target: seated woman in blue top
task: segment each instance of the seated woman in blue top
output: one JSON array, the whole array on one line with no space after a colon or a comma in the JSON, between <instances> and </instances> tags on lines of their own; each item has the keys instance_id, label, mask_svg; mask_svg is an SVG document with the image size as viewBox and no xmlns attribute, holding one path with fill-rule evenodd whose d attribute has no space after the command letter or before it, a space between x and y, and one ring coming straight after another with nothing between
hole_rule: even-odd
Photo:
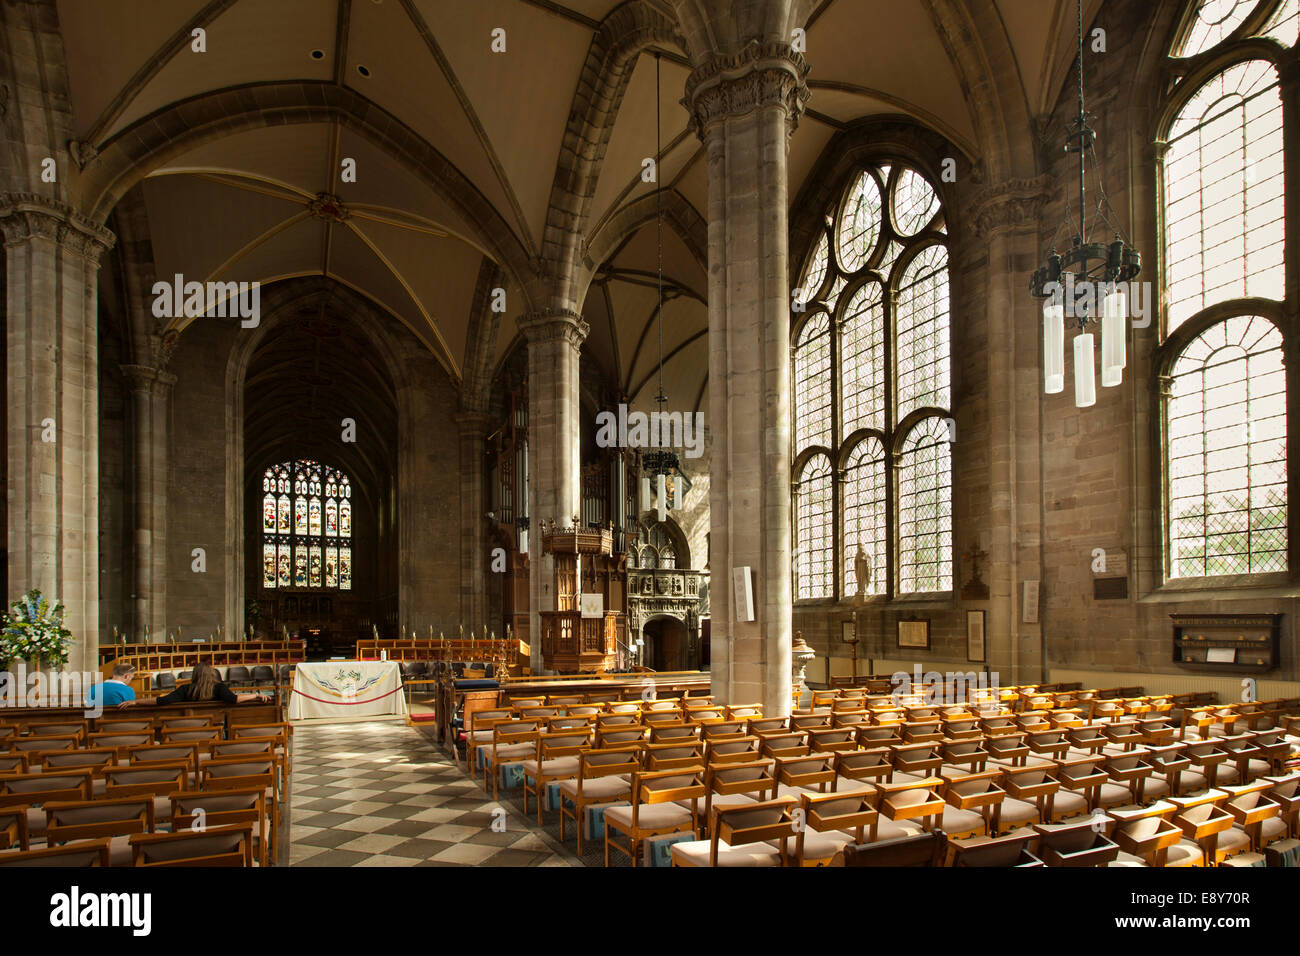
<instances>
[{"instance_id":1,"label":"seated woman in blue top","mask_svg":"<svg viewBox=\"0 0 1300 956\"><path fill-rule=\"evenodd\" d=\"M219 681L219 672L212 664L200 662L195 665L190 683L179 686L165 696L147 699L138 703L165 704L214 700L230 704L242 703L248 701L271 701L270 695L250 693L235 693L223 682Z\"/></svg>"},{"instance_id":2,"label":"seated woman in blue top","mask_svg":"<svg viewBox=\"0 0 1300 956\"><path fill-rule=\"evenodd\" d=\"M112 678L93 686L87 691L86 702L90 707L100 706L104 708L116 706L125 706L135 700L135 693L130 683L135 674L135 666L129 663L119 662L114 664Z\"/></svg>"}]
</instances>

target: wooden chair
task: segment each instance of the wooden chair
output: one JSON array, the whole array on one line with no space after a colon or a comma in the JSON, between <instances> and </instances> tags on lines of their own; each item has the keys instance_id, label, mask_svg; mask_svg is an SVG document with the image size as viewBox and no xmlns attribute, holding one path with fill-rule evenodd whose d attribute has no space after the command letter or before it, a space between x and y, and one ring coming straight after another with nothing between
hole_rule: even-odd
<instances>
[{"instance_id":1,"label":"wooden chair","mask_svg":"<svg viewBox=\"0 0 1300 956\"><path fill-rule=\"evenodd\" d=\"M253 826L249 824L237 824L198 831L190 830L162 834L138 834L131 837L130 842L134 856L134 865L138 867L151 866L173 867L180 866L218 866L251 867L253 863Z\"/></svg>"},{"instance_id":2,"label":"wooden chair","mask_svg":"<svg viewBox=\"0 0 1300 956\"><path fill-rule=\"evenodd\" d=\"M1119 753L1110 753L1103 758L1102 766L1109 778L1098 790L1097 805L1104 809L1128 804L1141 805L1146 802L1148 783L1156 768L1145 760L1149 753L1144 749L1135 749ZM1150 796L1161 796L1167 794L1168 788L1164 781L1156 780L1153 785Z\"/></svg>"},{"instance_id":3,"label":"wooden chair","mask_svg":"<svg viewBox=\"0 0 1300 956\"><path fill-rule=\"evenodd\" d=\"M793 862L797 867L830 865L846 846L875 840L878 834L879 814L877 807L880 798L879 791L872 790L849 793L804 794L799 805L801 816L797 823Z\"/></svg>"},{"instance_id":4,"label":"wooden chair","mask_svg":"<svg viewBox=\"0 0 1300 956\"><path fill-rule=\"evenodd\" d=\"M747 734L753 736L760 736L773 733L784 733L788 726L788 719L779 717L749 717L747 721Z\"/></svg>"},{"instance_id":5,"label":"wooden chair","mask_svg":"<svg viewBox=\"0 0 1300 956\"><path fill-rule=\"evenodd\" d=\"M277 760L259 756L211 759L199 765L200 790L209 791L240 790L262 788L270 818L269 839L270 858L276 859L278 855L278 838L280 831L280 795L278 791ZM186 788L179 787L173 789L182 790Z\"/></svg>"},{"instance_id":6,"label":"wooden chair","mask_svg":"<svg viewBox=\"0 0 1300 956\"><path fill-rule=\"evenodd\" d=\"M1062 787L1054 797L1052 819L1056 821L1089 812L1097 806L1098 792L1109 778L1106 772L1100 768L1104 758L1097 756L1053 760L1055 767L1053 775Z\"/></svg>"},{"instance_id":7,"label":"wooden chair","mask_svg":"<svg viewBox=\"0 0 1300 956\"><path fill-rule=\"evenodd\" d=\"M673 740L657 743L653 742L643 745L642 762L643 768L647 771L665 770L704 765L703 748L702 742L693 738L688 739Z\"/></svg>"},{"instance_id":8,"label":"wooden chair","mask_svg":"<svg viewBox=\"0 0 1300 956\"><path fill-rule=\"evenodd\" d=\"M726 720L741 720L761 717L763 712L761 704L728 704L726 707Z\"/></svg>"},{"instance_id":9,"label":"wooden chair","mask_svg":"<svg viewBox=\"0 0 1300 956\"><path fill-rule=\"evenodd\" d=\"M562 843L565 838L565 819L571 817L577 829L577 852L581 857L583 841L583 815L587 806L627 799L631 793L631 776L639 767L641 748L637 745L624 745L618 747L595 749L579 754L579 772L577 778L561 781L561 807L560 836ZM572 814L565 804L573 804Z\"/></svg>"},{"instance_id":10,"label":"wooden chair","mask_svg":"<svg viewBox=\"0 0 1300 956\"><path fill-rule=\"evenodd\" d=\"M27 753L17 752L0 753L0 776L15 774L24 774L28 772L29 766L29 759Z\"/></svg>"},{"instance_id":11,"label":"wooden chair","mask_svg":"<svg viewBox=\"0 0 1300 956\"><path fill-rule=\"evenodd\" d=\"M0 867L62 867L77 868L110 866L110 842L107 838L66 844L62 846L41 848L18 852L0 853Z\"/></svg>"},{"instance_id":12,"label":"wooden chair","mask_svg":"<svg viewBox=\"0 0 1300 956\"><path fill-rule=\"evenodd\" d=\"M858 747L856 729L850 726L837 728L820 728L808 730L810 749L814 752L825 752L855 751Z\"/></svg>"},{"instance_id":13,"label":"wooden chair","mask_svg":"<svg viewBox=\"0 0 1300 956\"><path fill-rule=\"evenodd\" d=\"M81 769L89 770L95 778L94 785L96 793L101 792L105 769L117 765L117 751L113 748L88 748L79 750L48 753L42 754L41 765L43 771L51 771Z\"/></svg>"},{"instance_id":14,"label":"wooden chair","mask_svg":"<svg viewBox=\"0 0 1300 956\"><path fill-rule=\"evenodd\" d=\"M1001 805L1008 794L997 785L1002 775L999 770L981 772L963 773L942 772L941 779L945 782L940 791L947 805L940 818L939 825L953 840L985 835L996 835L1001 832L1000 823Z\"/></svg>"},{"instance_id":15,"label":"wooden chair","mask_svg":"<svg viewBox=\"0 0 1300 956\"><path fill-rule=\"evenodd\" d=\"M980 837L949 844L953 867L1041 867L1045 865L1031 851L1038 841L1038 835L1031 830L1024 828L996 837Z\"/></svg>"},{"instance_id":16,"label":"wooden chair","mask_svg":"<svg viewBox=\"0 0 1300 956\"><path fill-rule=\"evenodd\" d=\"M218 742L224 739L222 727L214 726L174 729L160 729L159 734L160 742L165 744L176 743L192 743L199 747L200 754L208 752L212 743Z\"/></svg>"},{"instance_id":17,"label":"wooden chair","mask_svg":"<svg viewBox=\"0 0 1300 956\"><path fill-rule=\"evenodd\" d=\"M815 788L820 794L829 791L836 782L836 755L827 753L777 757L773 759L775 778L778 786L775 796L794 796L797 800L806 791Z\"/></svg>"},{"instance_id":18,"label":"wooden chair","mask_svg":"<svg viewBox=\"0 0 1300 956\"><path fill-rule=\"evenodd\" d=\"M929 832L856 845L850 844L844 848L844 866L849 867L940 867L944 861L947 844L946 837L940 829Z\"/></svg>"},{"instance_id":19,"label":"wooden chair","mask_svg":"<svg viewBox=\"0 0 1300 956\"><path fill-rule=\"evenodd\" d=\"M537 739L537 752L534 758L521 762L524 779L524 814L528 812L527 805L531 779L532 791L536 794L538 826L543 825L543 813L546 801L547 787L552 783L575 778L580 770L580 754L592 747L592 729L588 726L580 731L571 730L552 733L541 733Z\"/></svg>"},{"instance_id":20,"label":"wooden chair","mask_svg":"<svg viewBox=\"0 0 1300 956\"><path fill-rule=\"evenodd\" d=\"M192 771L187 763L178 761L167 763L146 763L107 768L104 773L106 795L111 798L147 796L153 799L155 823L162 823L170 820L170 804L169 795L174 791L190 789Z\"/></svg>"},{"instance_id":21,"label":"wooden chair","mask_svg":"<svg viewBox=\"0 0 1300 956\"><path fill-rule=\"evenodd\" d=\"M1279 816L1286 828L1286 836L1296 838L1300 831L1300 771L1287 774L1267 777L1270 786L1268 793L1271 799L1278 803L1280 808Z\"/></svg>"},{"instance_id":22,"label":"wooden chair","mask_svg":"<svg viewBox=\"0 0 1300 956\"><path fill-rule=\"evenodd\" d=\"M184 715L182 716L166 716L157 718L157 725L160 735L170 731L207 729L218 726L211 715Z\"/></svg>"},{"instance_id":23,"label":"wooden chair","mask_svg":"<svg viewBox=\"0 0 1300 956\"><path fill-rule=\"evenodd\" d=\"M536 755L538 739L542 731L541 721L537 718L524 718L498 722L493 725L493 737L491 749L484 755L484 774L492 774L493 799L498 801L502 768L512 765L520 764Z\"/></svg>"},{"instance_id":24,"label":"wooden chair","mask_svg":"<svg viewBox=\"0 0 1300 956\"><path fill-rule=\"evenodd\" d=\"M760 753L764 756L771 757L801 756L809 753L808 736L805 732L761 735Z\"/></svg>"},{"instance_id":25,"label":"wooden chair","mask_svg":"<svg viewBox=\"0 0 1300 956\"><path fill-rule=\"evenodd\" d=\"M171 811L171 829L173 833L232 825L252 825L256 831L253 849L260 866L268 866L270 816L266 803L264 788L235 788L216 791L178 791L170 795Z\"/></svg>"},{"instance_id":26,"label":"wooden chair","mask_svg":"<svg viewBox=\"0 0 1300 956\"><path fill-rule=\"evenodd\" d=\"M465 737L465 754L468 772L472 781L475 776L480 752L485 753L491 748L493 734L492 729L496 723L512 719L513 713L507 709L476 711L470 715L470 721Z\"/></svg>"},{"instance_id":27,"label":"wooden chair","mask_svg":"<svg viewBox=\"0 0 1300 956\"><path fill-rule=\"evenodd\" d=\"M152 718L108 718L102 717L95 721L94 732L109 734L136 733L154 733L154 726Z\"/></svg>"},{"instance_id":28,"label":"wooden chair","mask_svg":"<svg viewBox=\"0 0 1300 956\"><path fill-rule=\"evenodd\" d=\"M703 740L716 740L744 738L747 734L746 720L740 719L729 719L702 724L700 728L700 735Z\"/></svg>"},{"instance_id":29,"label":"wooden chair","mask_svg":"<svg viewBox=\"0 0 1300 956\"><path fill-rule=\"evenodd\" d=\"M1121 852L1135 858L1152 867L1164 867L1170 864L1171 849L1176 855L1175 866L1200 865L1203 856L1199 848L1194 845L1177 849L1183 842L1183 831L1169 819L1178 809L1169 801L1157 801L1148 807L1116 809L1107 812L1116 823L1106 835L1120 847Z\"/></svg>"},{"instance_id":30,"label":"wooden chair","mask_svg":"<svg viewBox=\"0 0 1300 956\"><path fill-rule=\"evenodd\" d=\"M67 771L32 773L0 777L0 809L18 805L28 805L27 822L29 837L44 835L45 818L41 808L45 802L90 800L93 795L93 774L88 771Z\"/></svg>"},{"instance_id":31,"label":"wooden chair","mask_svg":"<svg viewBox=\"0 0 1300 956\"><path fill-rule=\"evenodd\" d=\"M16 805L0 809L0 851L6 851L15 847L22 852L30 849L30 839L27 825L29 808L25 805Z\"/></svg>"},{"instance_id":32,"label":"wooden chair","mask_svg":"<svg viewBox=\"0 0 1300 956\"><path fill-rule=\"evenodd\" d=\"M85 739L87 732L87 720L56 720L55 721L41 722L33 721L27 724L27 729L29 736L34 737L66 736L70 735L76 737L80 741Z\"/></svg>"},{"instance_id":33,"label":"wooden chair","mask_svg":"<svg viewBox=\"0 0 1300 956\"><path fill-rule=\"evenodd\" d=\"M832 786L833 790L845 792L869 788L876 781L888 782L892 779L893 767L889 752L885 747L868 750L843 751L835 753L834 764L836 778Z\"/></svg>"},{"instance_id":34,"label":"wooden chair","mask_svg":"<svg viewBox=\"0 0 1300 956\"><path fill-rule=\"evenodd\" d=\"M1230 795L1222 806L1233 816L1236 828L1244 832L1249 842L1249 849L1254 852L1260 852L1265 845L1285 836L1287 829L1286 822L1281 818L1282 805L1270 796L1271 783L1268 779L1255 782L1236 786L1226 786L1221 788Z\"/></svg>"},{"instance_id":35,"label":"wooden chair","mask_svg":"<svg viewBox=\"0 0 1300 956\"><path fill-rule=\"evenodd\" d=\"M1105 866L1116 859L1120 850L1118 845L1096 829L1091 821L1051 825L1037 824L1032 828L1040 839L1037 855L1047 867L1092 867Z\"/></svg>"},{"instance_id":36,"label":"wooden chair","mask_svg":"<svg viewBox=\"0 0 1300 956\"><path fill-rule=\"evenodd\" d=\"M44 806L46 817L45 836L47 845L51 846L76 841L105 838L110 841L110 866L125 866L131 863L132 855L126 838L133 834L155 832L154 803L151 797L126 796L74 802L47 801Z\"/></svg>"},{"instance_id":37,"label":"wooden chair","mask_svg":"<svg viewBox=\"0 0 1300 956\"><path fill-rule=\"evenodd\" d=\"M704 774L705 796L703 820L710 821L712 807L728 807L751 804L775 798L778 785L774 770L774 762L769 760L751 760L740 762L718 764L707 766Z\"/></svg>"},{"instance_id":38,"label":"wooden chair","mask_svg":"<svg viewBox=\"0 0 1300 956\"><path fill-rule=\"evenodd\" d=\"M616 725L611 727L597 729L595 738L597 747L604 748L630 744L641 744L646 740L647 728L641 725L635 725Z\"/></svg>"},{"instance_id":39,"label":"wooden chair","mask_svg":"<svg viewBox=\"0 0 1300 956\"><path fill-rule=\"evenodd\" d=\"M648 724L650 743L676 742L698 739L699 725L689 722L663 722Z\"/></svg>"},{"instance_id":40,"label":"wooden chair","mask_svg":"<svg viewBox=\"0 0 1300 956\"><path fill-rule=\"evenodd\" d=\"M653 836L690 831L695 838L699 838L699 812L698 801L706 796L702 778L703 766L665 771L650 772L639 770L633 772L631 784L631 804L611 807L605 811L605 865L609 867L609 855L611 846L630 857L634 867L638 865L641 845L644 840ZM618 842L614 834L625 834L627 843ZM681 804L690 801L690 809Z\"/></svg>"},{"instance_id":41,"label":"wooden chair","mask_svg":"<svg viewBox=\"0 0 1300 956\"><path fill-rule=\"evenodd\" d=\"M1061 784L1048 772L1053 768L1037 765L999 767L998 785L1007 795L1000 806L999 825L1004 829L1009 830L1051 820L1053 816L1055 796L1059 790Z\"/></svg>"},{"instance_id":42,"label":"wooden chair","mask_svg":"<svg viewBox=\"0 0 1300 956\"><path fill-rule=\"evenodd\" d=\"M1197 796L1173 797L1168 800L1178 808L1173 823L1181 828L1187 839L1197 844L1204 853L1206 865L1216 866L1229 855L1247 848L1249 839L1233 837L1231 833L1235 821L1233 816L1220 806L1229 796L1224 790L1211 789Z\"/></svg>"},{"instance_id":43,"label":"wooden chair","mask_svg":"<svg viewBox=\"0 0 1300 956\"><path fill-rule=\"evenodd\" d=\"M69 751L74 750L81 746L81 737L77 735L49 735L45 736L32 736L16 738L10 741L10 752L36 755L50 752ZM97 746L93 742L90 746Z\"/></svg>"},{"instance_id":44,"label":"wooden chair","mask_svg":"<svg viewBox=\"0 0 1300 956\"><path fill-rule=\"evenodd\" d=\"M1191 769L1191 762L1184 754L1186 745L1176 741L1161 745L1146 745L1147 761L1153 768L1151 780L1152 784L1163 784L1163 787L1150 789L1150 794L1154 796L1178 796L1188 792L1181 778L1183 772Z\"/></svg>"},{"instance_id":45,"label":"wooden chair","mask_svg":"<svg viewBox=\"0 0 1300 956\"><path fill-rule=\"evenodd\" d=\"M883 783L875 786L881 792L880 811L891 821L914 821L924 830L938 830L938 819L944 812L946 802L939 794L939 789L945 784L941 777L927 777L916 781Z\"/></svg>"},{"instance_id":46,"label":"wooden chair","mask_svg":"<svg viewBox=\"0 0 1300 956\"><path fill-rule=\"evenodd\" d=\"M679 867L781 866L785 847L795 828L790 811L795 801L787 798L735 806L719 806L713 809L709 821L709 839L678 842L671 846L672 866ZM782 842L779 848L772 844L778 840Z\"/></svg>"},{"instance_id":47,"label":"wooden chair","mask_svg":"<svg viewBox=\"0 0 1300 956\"><path fill-rule=\"evenodd\" d=\"M753 736L744 736L724 739L707 739L703 741L704 762L708 765L753 761L760 756L761 739Z\"/></svg>"},{"instance_id":48,"label":"wooden chair","mask_svg":"<svg viewBox=\"0 0 1300 956\"><path fill-rule=\"evenodd\" d=\"M88 738L90 747L112 747L116 749L119 761L126 759L131 748L154 744L154 733L150 731L119 733L91 733Z\"/></svg>"}]
</instances>

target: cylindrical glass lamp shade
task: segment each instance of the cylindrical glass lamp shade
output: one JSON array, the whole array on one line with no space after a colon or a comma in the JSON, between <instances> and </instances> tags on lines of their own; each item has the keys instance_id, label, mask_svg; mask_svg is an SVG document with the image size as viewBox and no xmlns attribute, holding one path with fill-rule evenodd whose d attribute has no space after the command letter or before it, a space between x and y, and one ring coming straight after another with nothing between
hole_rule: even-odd
<instances>
[{"instance_id":1,"label":"cylindrical glass lamp shade","mask_svg":"<svg viewBox=\"0 0 1300 956\"><path fill-rule=\"evenodd\" d=\"M1112 387L1122 383L1122 371L1126 363L1126 339L1125 330L1127 306L1125 292L1118 287L1108 291L1103 300L1102 321L1102 387Z\"/></svg>"},{"instance_id":2,"label":"cylindrical glass lamp shade","mask_svg":"<svg viewBox=\"0 0 1300 956\"><path fill-rule=\"evenodd\" d=\"M1075 402L1076 407L1083 408L1096 405L1094 361L1094 336L1090 333L1082 333L1075 338L1074 343Z\"/></svg>"},{"instance_id":3,"label":"cylindrical glass lamp shade","mask_svg":"<svg viewBox=\"0 0 1300 956\"><path fill-rule=\"evenodd\" d=\"M660 473L657 477L657 517L660 522L666 521L666 504L667 500L666 491L666 476Z\"/></svg>"},{"instance_id":4,"label":"cylindrical glass lamp shade","mask_svg":"<svg viewBox=\"0 0 1300 956\"><path fill-rule=\"evenodd\" d=\"M651 487L650 479L648 475L643 474L641 478L641 502L640 511L649 511L652 506Z\"/></svg>"},{"instance_id":5,"label":"cylindrical glass lamp shade","mask_svg":"<svg viewBox=\"0 0 1300 956\"><path fill-rule=\"evenodd\" d=\"M1044 347L1044 373L1045 391L1048 395L1063 392L1064 382L1064 310L1058 295L1044 300L1043 313Z\"/></svg>"}]
</instances>

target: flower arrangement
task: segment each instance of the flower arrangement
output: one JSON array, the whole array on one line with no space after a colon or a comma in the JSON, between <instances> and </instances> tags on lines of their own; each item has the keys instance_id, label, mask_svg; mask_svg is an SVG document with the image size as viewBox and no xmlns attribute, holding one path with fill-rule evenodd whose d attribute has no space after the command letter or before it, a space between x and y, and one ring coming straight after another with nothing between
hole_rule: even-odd
<instances>
[{"instance_id":1,"label":"flower arrangement","mask_svg":"<svg viewBox=\"0 0 1300 956\"><path fill-rule=\"evenodd\" d=\"M42 595L39 589L32 589L20 600L13 602L3 616L3 627L0 633L0 665L7 669L13 661L22 660L44 667L62 667L69 658L68 646L73 640L72 633L63 624L65 609L61 602L52 603Z\"/></svg>"}]
</instances>

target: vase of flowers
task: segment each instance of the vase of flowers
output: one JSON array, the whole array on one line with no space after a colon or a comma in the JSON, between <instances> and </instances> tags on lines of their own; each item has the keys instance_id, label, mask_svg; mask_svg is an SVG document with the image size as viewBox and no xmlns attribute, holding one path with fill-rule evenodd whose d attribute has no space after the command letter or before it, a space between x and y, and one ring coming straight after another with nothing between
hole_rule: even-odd
<instances>
[{"instance_id":1,"label":"vase of flowers","mask_svg":"<svg viewBox=\"0 0 1300 956\"><path fill-rule=\"evenodd\" d=\"M38 589L32 589L20 600L13 602L3 616L3 625L0 631L0 665L7 669L14 660L25 661L38 670L45 666L61 668L68 660L72 634L64 625L65 608L62 603L45 598Z\"/></svg>"}]
</instances>

